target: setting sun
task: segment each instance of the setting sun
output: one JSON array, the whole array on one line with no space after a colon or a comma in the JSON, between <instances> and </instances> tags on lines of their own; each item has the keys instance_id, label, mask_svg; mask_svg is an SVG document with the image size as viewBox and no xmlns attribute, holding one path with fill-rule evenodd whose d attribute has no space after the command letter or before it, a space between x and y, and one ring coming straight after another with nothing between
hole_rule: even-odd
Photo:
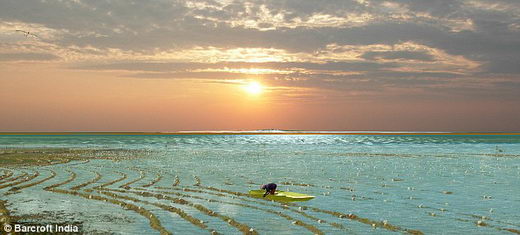
<instances>
[{"instance_id":1,"label":"setting sun","mask_svg":"<svg viewBox=\"0 0 520 235\"><path fill-rule=\"evenodd\" d=\"M263 86L259 83L255 81L248 82L250 83L245 84L244 89L247 93L255 95L260 94L263 90Z\"/></svg>"}]
</instances>

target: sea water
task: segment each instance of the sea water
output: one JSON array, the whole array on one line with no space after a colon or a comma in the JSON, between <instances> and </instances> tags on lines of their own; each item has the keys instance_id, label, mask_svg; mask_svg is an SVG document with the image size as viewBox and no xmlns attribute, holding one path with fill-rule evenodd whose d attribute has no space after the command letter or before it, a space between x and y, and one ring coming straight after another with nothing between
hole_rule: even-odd
<instances>
[{"instance_id":1,"label":"sea water","mask_svg":"<svg viewBox=\"0 0 520 235\"><path fill-rule=\"evenodd\" d=\"M134 198L121 200L143 208L154 214L165 229L174 233L205 234L213 230L225 234L238 234L243 233L226 219L230 218L260 234L311 234L317 231L329 234L386 234L419 231L426 234L509 234L520 231L520 136L516 135L240 135L98 135L54 136L0 136L0 148L60 148L142 150L148 153L144 156L116 161L101 159L40 167L10 168L16 172L41 172L35 180L46 178L54 171L56 176L45 182L25 189L15 194L4 194L9 188L0 189L2 200L7 200L12 216L36 214L46 216L25 220L40 223L80 223L84 232L100 232L138 234L159 232L150 226L149 218L113 203L43 190L47 186L67 180L73 171L77 176L73 181L58 187L69 191L71 187L94 179L98 173L102 178L81 190L101 185L126 175L125 179L108 186L118 190L126 183L136 181L129 185L135 192L147 192L181 198L191 204L176 203L160 198L113 191L119 195ZM246 197L247 192L270 182L278 183L278 190L298 192L316 196L314 200L287 204ZM197 226L177 213L160 208L157 204L172 206L203 223L204 227ZM219 215L205 213L193 205L199 205ZM94 190L84 193L106 196ZM356 219L349 218L348 214L355 215ZM310 226L318 230L310 229L300 223Z\"/></svg>"}]
</instances>

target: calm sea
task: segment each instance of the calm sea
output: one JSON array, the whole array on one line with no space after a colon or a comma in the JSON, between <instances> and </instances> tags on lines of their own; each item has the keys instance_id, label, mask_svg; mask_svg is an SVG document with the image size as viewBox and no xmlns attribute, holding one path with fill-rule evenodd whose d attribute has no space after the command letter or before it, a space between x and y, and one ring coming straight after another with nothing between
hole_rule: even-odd
<instances>
[{"instance_id":1,"label":"calm sea","mask_svg":"<svg viewBox=\"0 0 520 235\"><path fill-rule=\"evenodd\" d=\"M50 217L49 222L82 222L84 231L138 234L159 232L150 226L150 221L136 212L111 203L72 195L45 191L44 187L67 180L73 172L77 176L70 182L59 187L67 190L84 182L94 181L82 190L123 179L107 187L119 190L124 183L133 188L126 192L111 191L122 196L131 197L136 200L120 199L146 209L155 215L165 229L174 233L206 234L212 230L226 234L242 234L239 228L222 218L230 218L262 234L311 234L317 231L329 234L401 233L414 230L429 234L511 234L520 230L520 136L448 135L175 135L115 135L82 135L78 136L0 136L0 148L65 148L130 150L144 150L147 154L139 158L116 161L92 158L89 162L73 162L61 165L12 169L16 174L40 172L34 181L48 177L55 171L56 177L16 194L3 195L10 187L0 189L2 200L7 200L13 215L39 214L50 215L34 221L41 222ZM316 196L314 200L288 205L250 198L242 194L271 182L277 183L280 190L299 192ZM175 207L192 217L202 221L203 227L197 226L182 216L157 206L153 202ZM182 198L192 204L181 204L163 199L128 192L132 190ZM200 205L224 217L209 215L193 205ZM357 219L342 218L334 212L356 215ZM99 191L84 192L104 196Z\"/></svg>"}]
</instances>

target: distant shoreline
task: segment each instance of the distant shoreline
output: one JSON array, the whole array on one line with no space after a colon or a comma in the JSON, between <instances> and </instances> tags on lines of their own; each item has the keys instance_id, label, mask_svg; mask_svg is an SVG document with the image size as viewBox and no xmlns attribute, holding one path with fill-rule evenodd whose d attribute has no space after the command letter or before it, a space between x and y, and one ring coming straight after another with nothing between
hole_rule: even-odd
<instances>
[{"instance_id":1,"label":"distant shoreline","mask_svg":"<svg viewBox=\"0 0 520 235\"><path fill-rule=\"evenodd\" d=\"M379 132L375 131L362 132L338 131L279 131L281 132L273 131L266 132L260 131L184 131L182 132L0 132L0 136L33 135L66 135L70 136L93 135L520 135L520 132L396 132L387 132L383 131Z\"/></svg>"}]
</instances>

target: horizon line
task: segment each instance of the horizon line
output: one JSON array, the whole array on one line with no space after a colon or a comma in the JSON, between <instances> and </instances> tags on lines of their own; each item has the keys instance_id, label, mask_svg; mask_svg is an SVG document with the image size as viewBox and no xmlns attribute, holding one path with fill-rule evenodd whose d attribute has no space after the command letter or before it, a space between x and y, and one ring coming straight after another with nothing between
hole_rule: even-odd
<instances>
[{"instance_id":1,"label":"horizon line","mask_svg":"<svg viewBox=\"0 0 520 235\"><path fill-rule=\"evenodd\" d=\"M433 131L315 131L293 130L257 130L253 131L182 131L164 132L156 131L158 132L148 131L64 131L34 132L30 131L0 132L0 135L6 136L11 135L520 135L520 132L474 131L449 132Z\"/></svg>"}]
</instances>

